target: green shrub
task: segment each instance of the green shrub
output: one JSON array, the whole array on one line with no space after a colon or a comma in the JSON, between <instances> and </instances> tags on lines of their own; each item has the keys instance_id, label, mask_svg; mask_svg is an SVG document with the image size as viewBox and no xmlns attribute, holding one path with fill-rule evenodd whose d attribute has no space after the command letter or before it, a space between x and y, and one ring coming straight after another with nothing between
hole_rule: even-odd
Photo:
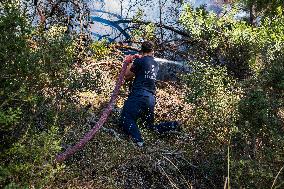
<instances>
[{"instance_id":1,"label":"green shrub","mask_svg":"<svg viewBox=\"0 0 284 189\"><path fill-rule=\"evenodd\" d=\"M212 12L208 12L201 8L195 10L190 5L186 5L180 19L181 22L185 27L190 36L189 42L189 46L190 53L194 59L194 60L204 62L221 65L225 65L230 75L238 79L243 79L251 75L253 71L252 68L252 60L255 56L255 45L254 41L257 37L256 32L251 28L249 24L244 21L239 21L235 19L235 15L239 10L235 7L228 11L223 11L224 16L218 16Z\"/></svg>"},{"instance_id":2,"label":"green shrub","mask_svg":"<svg viewBox=\"0 0 284 189\"><path fill-rule=\"evenodd\" d=\"M66 109L67 99L74 94L75 89L70 90L71 81L74 76L71 71L74 63L75 56L74 43L72 38L65 34L66 28L58 25L50 26L48 30L40 27L32 27L31 22L26 15L17 1L7 1L0 4L0 60L1 64L0 83L0 127L1 137L0 141L1 145L0 152L1 170L0 187L12 188L18 186L21 188L25 186L38 188L43 187L48 182L52 181L54 175L60 171L63 167L53 164L54 157L60 150L60 138L58 132L59 125L64 121L59 119Z\"/></svg>"},{"instance_id":3,"label":"green shrub","mask_svg":"<svg viewBox=\"0 0 284 189\"><path fill-rule=\"evenodd\" d=\"M184 79L188 86L187 99L193 105L192 118L187 122L192 129L191 131L195 137L194 147L196 152L193 156L195 160L199 164L203 171L213 179L214 178L214 183L215 187L221 187L223 182L223 178L226 173L225 167L227 166L226 162L227 148L229 145L232 134L236 132L237 126L237 121L239 117L238 106L241 96L241 91L237 85L236 81L231 77L227 73L226 67L214 66L198 62L189 63L192 69L192 73L188 75ZM214 187L212 185L207 187Z\"/></svg>"},{"instance_id":4,"label":"green shrub","mask_svg":"<svg viewBox=\"0 0 284 189\"><path fill-rule=\"evenodd\" d=\"M194 121L195 129L197 129L199 135L204 139L199 139L202 141L206 138L208 142L219 140L221 145L229 140L230 129L231 131L235 125L238 118L238 110L237 106L240 99L240 91L236 84L236 82L228 75L225 67L217 66L212 66L198 62L193 63L189 64L192 69L192 73L185 77L186 82L190 90L188 93L187 98L194 106L194 118L196 115L196 119ZM208 140L212 138L216 140ZM216 148L213 145L212 148Z\"/></svg>"},{"instance_id":5,"label":"green shrub","mask_svg":"<svg viewBox=\"0 0 284 189\"><path fill-rule=\"evenodd\" d=\"M91 42L90 48L92 51L93 58L96 60L101 60L105 58L109 55L110 55L111 51L109 47L107 45L107 41L105 40L101 40L103 41L96 41L92 43Z\"/></svg>"},{"instance_id":6,"label":"green shrub","mask_svg":"<svg viewBox=\"0 0 284 189\"><path fill-rule=\"evenodd\" d=\"M6 182L18 183L22 186L33 186L37 188L41 188L42 187L53 180L55 175L62 170L63 166L53 163L55 155L60 151L60 139L58 135L58 130L56 127L52 127L48 132L43 132L39 133L30 132L26 135L22 137L20 141L14 143L12 147L5 151L0 156L4 161L0 168L0 181L5 183Z\"/></svg>"},{"instance_id":7,"label":"green shrub","mask_svg":"<svg viewBox=\"0 0 284 189\"><path fill-rule=\"evenodd\" d=\"M194 104L193 118L189 122L198 137L195 143L199 149L196 158L205 165L204 169L209 172L213 180L217 179L219 183L224 183L224 178L229 176L231 188L270 188L277 174L283 165L284 146L283 119L279 113L283 108L284 93L283 89L284 75L284 48L284 32L282 10L270 17L263 17L259 26L254 27L243 21L234 19L234 11L220 17L202 10L194 10L187 6L180 20L191 35L192 46L190 48L194 54L193 58L199 62L192 64L193 72L184 78L189 88L187 99ZM283 188L283 173L280 172L276 181L276 188Z\"/></svg>"},{"instance_id":8,"label":"green shrub","mask_svg":"<svg viewBox=\"0 0 284 189\"><path fill-rule=\"evenodd\" d=\"M280 29L283 17L281 16L275 18L273 22L264 22L259 32L260 40L258 41L261 48L259 62L259 72L251 79L244 84L245 90L245 94L239 105L240 118L239 123L239 131L234 138L237 143L232 155L235 156L232 169L235 174L236 182L232 182L237 186L241 186L251 188L258 187L270 187L283 163L284 153L284 142L283 118L280 118L279 111L283 109L283 105L284 93L283 88L284 76L284 66L283 62L284 58L283 50L284 50L283 36L283 32ZM277 188L281 188L284 183L280 181L283 180L283 173L280 174L276 183ZM274 21L279 22L277 25Z\"/></svg>"}]
</instances>

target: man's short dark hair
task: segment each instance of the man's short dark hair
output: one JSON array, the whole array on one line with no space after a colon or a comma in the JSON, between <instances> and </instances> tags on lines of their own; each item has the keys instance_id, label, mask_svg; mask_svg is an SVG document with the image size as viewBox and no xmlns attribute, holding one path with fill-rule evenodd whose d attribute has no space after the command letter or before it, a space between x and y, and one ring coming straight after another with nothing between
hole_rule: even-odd
<instances>
[{"instance_id":1,"label":"man's short dark hair","mask_svg":"<svg viewBox=\"0 0 284 189\"><path fill-rule=\"evenodd\" d=\"M141 52L144 53L149 53L153 51L154 51L154 43L150 41L146 41L142 43L141 48Z\"/></svg>"}]
</instances>

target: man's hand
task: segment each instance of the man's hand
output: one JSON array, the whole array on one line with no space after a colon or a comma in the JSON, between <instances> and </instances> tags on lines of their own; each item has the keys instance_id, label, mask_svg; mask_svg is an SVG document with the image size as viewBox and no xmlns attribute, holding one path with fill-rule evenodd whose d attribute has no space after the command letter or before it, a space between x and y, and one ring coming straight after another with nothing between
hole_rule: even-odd
<instances>
[{"instance_id":1,"label":"man's hand","mask_svg":"<svg viewBox=\"0 0 284 189\"><path fill-rule=\"evenodd\" d=\"M132 62L134 58L133 59L133 55L127 55L124 60L124 62L129 63L131 63Z\"/></svg>"},{"instance_id":2,"label":"man's hand","mask_svg":"<svg viewBox=\"0 0 284 189\"><path fill-rule=\"evenodd\" d=\"M128 55L125 57L124 62L128 63L128 66L126 70L125 77L126 80L131 80L135 75L134 73L130 71L131 68L133 64L132 65L133 60L137 58L141 58L141 55L137 54L133 55Z\"/></svg>"},{"instance_id":3,"label":"man's hand","mask_svg":"<svg viewBox=\"0 0 284 189\"><path fill-rule=\"evenodd\" d=\"M134 54L136 55L133 55L135 59L137 58L141 58L143 56L139 54Z\"/></svg>"},{"instance_id":4,"label":"man's hand","mask_svg":"<svg viewBox=\"0 0 284 189\"><path fill-rule=\"evenodd\" d=\"M127 55L124 60L124 62L129 63L133 62L133 60L137 58L141 58L141 55L137 54L133 55Z\"/></svg>"}]
</instances>

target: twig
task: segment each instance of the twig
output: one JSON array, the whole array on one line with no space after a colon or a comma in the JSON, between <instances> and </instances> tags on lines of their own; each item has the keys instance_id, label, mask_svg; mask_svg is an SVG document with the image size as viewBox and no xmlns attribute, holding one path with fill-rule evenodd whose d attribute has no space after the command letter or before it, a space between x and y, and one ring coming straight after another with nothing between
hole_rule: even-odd
<instances>
[{"instance_id":1,"label":"twig","mask_svg":"<svg viewBox=\"0 0 284 189\"><path fill-rule=\"evenodd\" d=\"M230 185L230 147L231 135L230 137L229 144L227 148L227 154L228 152L227 159L227 186L228 184L227 188L230 189L231 188Z\"/></svg>"},{"instance_id":2,"label":"twig","mask_svg":"<svg viewBox=\"0 0 284 189\"><path fill-rule=\"evenodd\" d=\"M224 189L227 189L227 185L228 177L226 177L224 187Z\"/></svg>"},{"instance_id":3,"label":"twig","mask_svg":"<svg viewBox=\"0 0 284 189\"><path fill-rule=\"evenodd\" d=\"M178 151L176 152L167 152L161 153L164 155L179 155L183 153L183 151Z\"/></svg>"},{"instance_id":4,"label":"twig","mask_svg":"<svg viewBox=\"0 0 284 189\"><path fill-rule=\"evenodd\" d=\"M271 187L271 189L273 189L274 186L278 177L284 168L284 166L283 166L278 173L275 178Z\"/></svg>"},{"instance_id":5,"label":"twig","mask_svg":"<svg viewBox=\"0 0 284 189\"><path fill-rule=\"evenodd\" d=\"M184 176L176 165L168 158L162 155L164 158L165 159L171 163L178 171L181 175L183 180L184 180L189 189L193 188L192 187L192 185L188 183L188 182L185 178Z\"/></svg>"},{"instance_id":6,"label":"twig","mask_svg":"<svg viewBox=\"0 0 284 189\"><path fill-rule=\"evenodd\" d=\"M165 176L166 176L170 183L173 187L174 188L179 189L176 185L168 175L163 168L164 167L162 167L159 165L158 164L159 167L163 172Z\"/></svg>"}]
</instances>

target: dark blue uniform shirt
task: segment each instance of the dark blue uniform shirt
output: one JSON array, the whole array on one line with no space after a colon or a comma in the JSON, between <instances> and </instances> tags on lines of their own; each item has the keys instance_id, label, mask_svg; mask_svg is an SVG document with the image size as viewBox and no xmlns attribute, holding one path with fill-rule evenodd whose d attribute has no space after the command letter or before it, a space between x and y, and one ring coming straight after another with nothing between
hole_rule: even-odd
<instances>
[{"instance_id":1,"label":"dark blue uniform shirt","mask_svg":"<svg viewBox=\"0 0 284 189\"><path fill-rule=\"evenodd\" d=\"M158 68L158 64L154 59L154 57L150 56L145 56L141 58L139 58L134 60L133 64L130 70L131 71L135 74L135 77L132 88L132 91L145 90L152 93L153 94L155 94L156 89L156 85L155 84L158 71L159 67Z\"/></svg>"}]
</instances>

